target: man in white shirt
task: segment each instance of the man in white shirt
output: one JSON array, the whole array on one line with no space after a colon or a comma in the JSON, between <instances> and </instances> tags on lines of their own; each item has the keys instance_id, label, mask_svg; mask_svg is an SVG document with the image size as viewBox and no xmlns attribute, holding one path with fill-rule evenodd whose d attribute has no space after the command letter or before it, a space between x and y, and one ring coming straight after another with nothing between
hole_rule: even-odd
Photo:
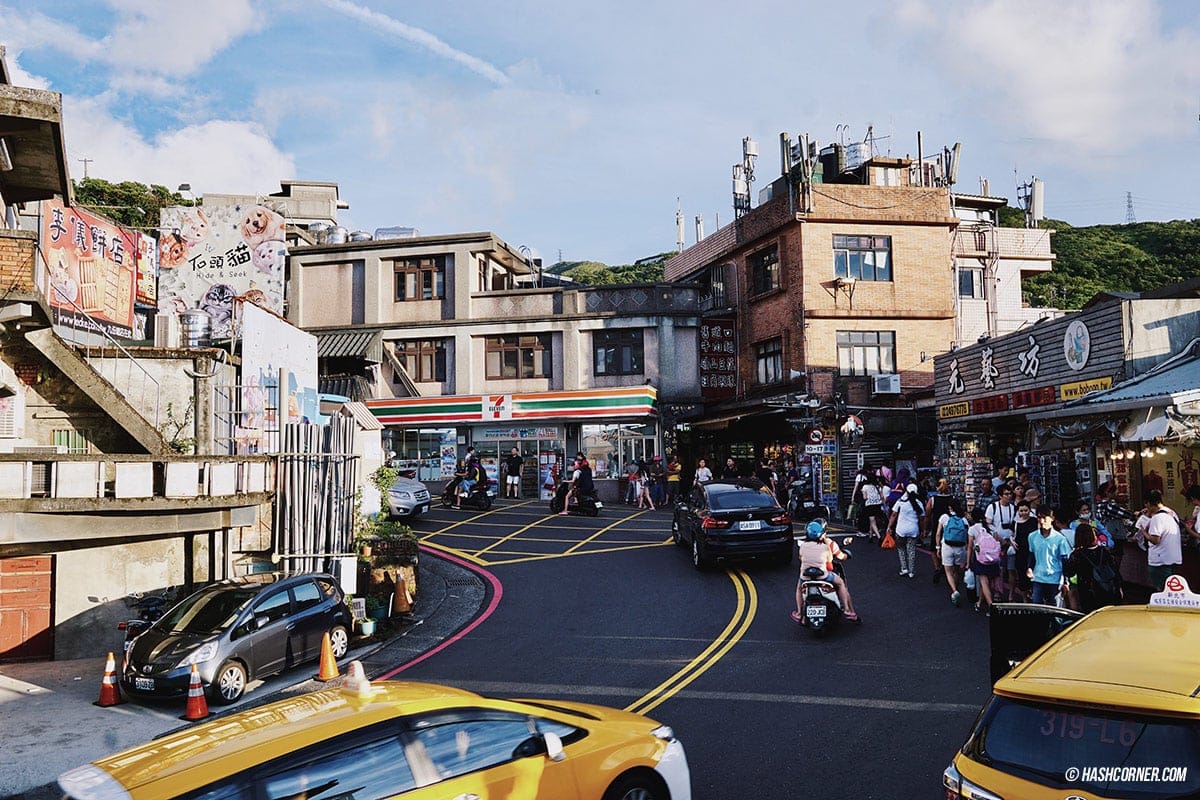
<instances>
[{"instance_id":1,"label":"man in white shirt","mask_svg":"<svg viewBox=\"0 0 1200 800\"><path fill-rule=\"evenodd\" d=\"M1179 521L1172 509L1162 506L1162 493L1157 490L1152 490L1146 494L1149 521L1144 534L1148 544L1149 577L1156 592L1163 591L1167 577L1174 573L1182 563L1182 546Z\"/></svg>"}]
</instances>

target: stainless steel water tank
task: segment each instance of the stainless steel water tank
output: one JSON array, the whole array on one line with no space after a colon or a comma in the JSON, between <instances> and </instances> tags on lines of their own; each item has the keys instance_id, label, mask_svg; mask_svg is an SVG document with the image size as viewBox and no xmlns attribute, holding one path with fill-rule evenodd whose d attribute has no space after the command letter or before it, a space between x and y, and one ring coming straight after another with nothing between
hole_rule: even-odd
<instances>
[{"instance_id":1,"label":"stainless steel water tank","mask_svg":"<svg viewBox=\"0 0 1200 800\"><path fill-rule=\"evenodd\" d=\"M342 226L335 226L328 231L326 239L326 244L342 244L347 242L348 232L346 228Z\"/></svg>"},{"instance_id":2,"label":"stainless steel water tank","mask_svg":"<svg viewBox=\"0 0 1200 800\"><path fill-rule=\"evenodd\" d=\"M208 312L198 309L189 309L179 313L181 340L182 347L190 349L207 348L211 346L211 337L212 319Z\"/></svg>"}]
</instances>

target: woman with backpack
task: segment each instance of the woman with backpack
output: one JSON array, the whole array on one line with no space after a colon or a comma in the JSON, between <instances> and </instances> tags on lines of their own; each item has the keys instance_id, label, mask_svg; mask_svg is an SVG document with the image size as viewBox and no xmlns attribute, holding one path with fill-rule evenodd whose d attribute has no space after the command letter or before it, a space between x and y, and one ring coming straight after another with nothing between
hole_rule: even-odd
<instances>
[{"instance_id":1,"label":"woman with backpack","mask_svg":"<svg viewBox=\"0 0 1200 800\"><path fill-rule=\"evenodd\" d=\"M1075 529L1076 547L1063 566L1063 575L1076 580L1074 592L1081 611L1088 613L1104 606L1118 604L1124 594L1121 579L1111 552L1101 545L1093 528L1089 523L1081 522Z\"/></svg>"},{"instance_id":2,"label":"woman with backpack","mask_svg":"<svg viewBox=\"0 0 1200 800\"><path fill-rule=\"evenodd\" d=\"M992 582L998 580L1000 572L1002 548L1000 540L992 533L988 526L984 509L978 507L972 511L971 517L974 524L968 529L968 551L971 571L975 575L979 600L975 606L975 611L984 611L989 614L993 599L991 590Z\"/></svg>"},{"instance_id":3,"label":"woman with backpack","mask_svg":"<svg viewBox=\"0 0 1200 800\"><path fill-rule=\"evenodd\" d=\"M934 537L934 545L938 553L951 591L950 601L958 607L961 597L960 586L968 559L967 550L969 535L967 522L963 517L962 502L955 498L951 498L948 504L948 510L940 517Z\"/></svg>"}]
</instances>

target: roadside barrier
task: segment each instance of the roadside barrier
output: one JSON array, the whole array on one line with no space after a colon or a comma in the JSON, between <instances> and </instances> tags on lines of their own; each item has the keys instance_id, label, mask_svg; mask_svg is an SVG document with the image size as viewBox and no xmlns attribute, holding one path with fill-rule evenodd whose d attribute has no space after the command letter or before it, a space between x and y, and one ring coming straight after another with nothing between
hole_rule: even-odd
<instances>
[{"instance_id":1,"label":"roadside barrier","mask_svg":"<svg viewBox=\"0 0 1200 800\"><path fill-rule=\"evenodd\" d=\"M103 708L123 703L115 671L115 661L113 652L108 652L106 664L98 701L93 704Z\"/></svg>"}]
</instances>

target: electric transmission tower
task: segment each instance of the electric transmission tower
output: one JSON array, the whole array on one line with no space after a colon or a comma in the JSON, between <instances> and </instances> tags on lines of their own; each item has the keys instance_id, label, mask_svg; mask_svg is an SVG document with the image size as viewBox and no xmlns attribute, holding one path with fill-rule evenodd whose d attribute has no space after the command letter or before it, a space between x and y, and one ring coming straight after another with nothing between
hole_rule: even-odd
<instances>
[{"instance_id":1,"label":"electric transmission tower","mask_svg":"<svg viewBox=\"0 0 1200 800\"><path fill-rule=\"evenodd\" d=\"M1136 218L1134 210L1133 200L1131 192L1126 192L1126 223L1131 224L1136 223Z\"/></svg>"}]
</instances>

